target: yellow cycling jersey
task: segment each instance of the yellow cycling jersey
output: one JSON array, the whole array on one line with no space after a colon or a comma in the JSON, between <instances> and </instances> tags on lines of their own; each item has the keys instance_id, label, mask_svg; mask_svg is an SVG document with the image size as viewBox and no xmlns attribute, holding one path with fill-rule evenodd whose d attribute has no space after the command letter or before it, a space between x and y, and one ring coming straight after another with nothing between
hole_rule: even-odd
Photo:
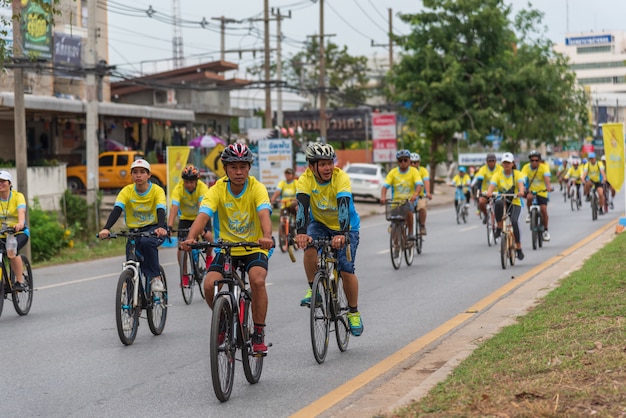
<instances>
[{"instance_id":1,"label":"yellow cycling jersey","mask_svg":"<svg viewBox=\"0 0 626 418\"><path fill-rule=\"evenodd\" d=\"M283 208L290 206L296 198L296 195L298 180L294 179L293 181L289 183L284 180L282 180L278 183L277 188L281 193L282 207Z\"/></svg>"},{"instance_id":2,"label":"yellow cycling jersey","mask_svg":"<svg viewBox=\"0 0 626 418\"><path fill-rule=\"evenodd\" d=\"M514 170L510 175L506 175L503 170L492 176L490 184L495 186L495 191L499 193L512 193L516 195L519 194L523 187L525 180L525 176L518 170ZM521 201L519 197L512 198L512 205L521 206Z\"/></svg>"},{"instance_id":3,"label":"yellow cycling jersey","mask_svg":"<svg viewBox=\"0 0 626 418\"><path fill-rule=\"evenodd\" d=\"M576 167L573 166L568 169L564 177L565 180L574 180L576 184L580 184L582 181L582 166L578 165L580 166Z\"/></svg>"},{"instance_id":4,"label":"yellow cycling jersey","mask_svg":"<svg viewBox=\"0 0 626 418\"><path fill-rule=\"evenodd\" d=\"M12 189L7 200L0 199L0 222L11 228L15 226L18 222L18 209L26 209L26 205L25 198L23 194ZM19 231L18 234L23 232L27 231ZM2 235L3 239L7 235Z\"/></svg>"},{"instance_id":5,"label":"yellow cycling jersey","mask_svg":"<svg viewBox=\"0 0 626 418\"><path fill-rule=\"evenodd\" d=\"M403 173L398 166L389 171L386 177L384 185L387 189L391 189L391 199L396 200L409 200L413 195L418 185L423 186L423 182L418 170L414 167L410 167Z\"/></svg>"},{"instance_id":6,"label":"yellow cycling jersey","mask_svg":"<svg viewBox=\"0 0 626 418\"><path fill-rule=\"evenodd\" d=\"M121 208L124 213L126 226L134 229L157 224L157 209L160 208L166 210L166 200L164 190L159 186L151 182L148 189L145 193L138 193L135 184L130 184L124 187L119 193L116 199L115 205Z\"/></svg>"},{"instance_id":7,"label":"yellow cycling jersey","mask_svg":"<svg viewBox=\"0 0 626 418\"><path fill-rule=\"evenodd\" d=\"M198 180L195 190L193 192L189 192L184 186L184 182L182 181L177 184L172 192L171 199L171 204L178 206L178 214L180 220L195 220L202 201L209 188L203 181Z\"/></svg>"},{"instance_id":8,"label":"yellow cycling jersey","mask_svg":"<svg viewBox=\"0 0 626 418\"><path fill-rule=\"evenodd\" d=\"M339 215L337 199L341 197L348 197L350 201L349 211L350 225L350 231L358 231L360 227L360 219L358 214L355 209L352 197L350 178L343 170L335 167L330 181L323 183L319 183L316 179L312 171L308 168L298 180L298 187L297 194L304 194L310 196L310 215L312 220L321 223L333 231L341 231L339 223Z\"/></svg>"},{"instance_id":9,"label":"yellow cycling jersey","mask_svg":"<svg viewBox=\"0 0 626 418\"><path fill-rule=\"evenodd\" d=\"M548 196L548 192L546 190L546 185L545 180L546 176L548 179L552 176L548 165L543 163L539 163L537 169L533 170L530 163L528 163L522 168L521 172L526 178L529 183L528 186L528 191L537 192L537 196L546 197Z\"/></svg>"},{"instance_id":10,"label":"yellow cycling jersey","mask_svg":"<svg viewBox=\"0 0 626 418\"><path fill-rule=\"evenodd\" d=\"M502 166L500 164L496 163L492 171L487 164L483 165L478 171L475 175L475 178L482 181L481 188L481 192L486 192L489 186L491 180L494 175L502 170Z\"/></svg>"},{"instance_id":11,"label":"yellow cycling jersey","mask_svg":"<svg viewBox=\"0 0 626 418\"><path fill-rule=\"evenodd\" d=\"M587 178L591 181L597 183L601 182L603 178L605 178L604 170L601 165L597 162L593 165L588 161L583 167L583 179Z\"/></svg>"},{"instance_id":12,"label":"yellow cycling jersey","mask_svg":"<svg viewBox=\"0 0 626 418\"><path fill-rule=\"evenodd\" d=\"M452 184L457 187L462 186L464 192L468 190L471 182L471 177L467 174L463 174L465 175L461 176L458 174L454 176L452 180Z\"/></svg>"},{"instance_id":13,"label":"yellow cycling jersey","mask_svg":"<svg viewBox=\"0 0 626 418\"><path fill-rule=\"evenodd\" d=\"M249 176L243 189L238 195L232 193L228 177L221 178L210 188L202 202L199 212L207 214L213 219L213 227L215 239L222 239L228 242L256 242L263 237L263 233L258 215L262 211L267 209L271 215L271 205L266 187L253 176ZM261 252L267 255L269 251L258 248L250 248L236 247L232 249L232 256L239 256L257 252Z\"/></svg>"},{"instance_id":14,"label":"yellow cycling jersey","mask_svg":"<svg viewBox=\"0 0 626 418\"><path fill-rule=\"evenodd\" d=\"M418 169L418 170L424 184L424 186L421 190L419 195L420 199L426 195L426 182L429 181L429 170L424 167L420 166L414 168Z\"/></svg>"}]
</instances>

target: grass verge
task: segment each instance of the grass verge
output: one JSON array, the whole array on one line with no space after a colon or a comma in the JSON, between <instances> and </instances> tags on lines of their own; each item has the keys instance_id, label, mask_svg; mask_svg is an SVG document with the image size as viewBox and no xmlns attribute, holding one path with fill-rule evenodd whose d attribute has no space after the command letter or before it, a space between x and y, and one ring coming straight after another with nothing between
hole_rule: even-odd
<instances>
[{"instance_id":1,"label":"grass verge","mask_svg":"<svg viewBox=\"0 0 626 418\"><path fill-rule=\"evenodd\" d=\"M390 417L466 417L470 416L491 417L557 417L594 416L607 417L626 416L626 279L625 272L626 234L620 234L611 242L585 262L583 267L566 278L535 307L526 315L518 319L518 323L507 327L482 345L453 371L451 375L432 389L426 397L394 412Z\"/></svg>"},{"instance_id":2,"label":"grass verge","mask_svg":"<svg viewBox=\"0 0 626 418\"><path fill-rule=\"evenodd\" d=\"M53 258L42 262L34 263L32 268L44 267L48 266L78 262L83 261L125 255L126 239L119 239L95 240L85 241L76 240L74 247L61 249L63 250Z\"/></svg>"}]
</instances>

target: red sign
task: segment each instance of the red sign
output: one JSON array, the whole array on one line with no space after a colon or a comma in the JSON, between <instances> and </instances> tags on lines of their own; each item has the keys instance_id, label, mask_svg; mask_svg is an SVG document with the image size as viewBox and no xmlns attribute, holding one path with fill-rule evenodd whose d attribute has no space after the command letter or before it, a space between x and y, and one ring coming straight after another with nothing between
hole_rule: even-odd
<instances>
[{"instance_id":1,"label":"red sign","mask_svg":"<svg viewBox=\"0 0 626 418\"><path fill-rule=\"evenodd\" d=\"M395 155L397 151L396 117L396 113L374 113L372 116L373 162L390 162L395 161Z\"/></svg>"}]
</instances>

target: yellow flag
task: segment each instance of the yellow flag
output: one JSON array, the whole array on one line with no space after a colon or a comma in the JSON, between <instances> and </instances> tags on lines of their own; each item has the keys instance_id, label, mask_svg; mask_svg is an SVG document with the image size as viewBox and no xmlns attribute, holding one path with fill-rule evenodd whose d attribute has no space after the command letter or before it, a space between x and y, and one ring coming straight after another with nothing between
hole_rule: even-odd
<instances>
[{"instance_id":1,"label":"yellow flag","mask_svg":"<svg viewBox=\"0 0 626 418\"><path fill-rule=\"evenodd\" d=\"M217 144L213 150L211 150L204 160L204 164L220 178L226 175L222 162L220 158L223 150L225 149L225 146L221 144Z\"/></svg>"},{"instance_id":2,"label":"yellow flag","mask_svg":"<svg viewBox=\"0 0 626 418\"><path fill-rule=\"evenodd\" d=\"M623 123L604 123L602 127L604 143L605 157L606 157L605 168L608 182L614 187L616 191L620 190L624 181L624 128Z\"/></svg>"},{"instance_id":3,"label":"yellow flag","mask_svg":"<svg viewBox=\"0 0 626 418\"><path fill-rule=\"evenodd\" d=\"M187 165L187 161L190 153L190 147L186 146L168 146L166 149L167 173L168 177L167 182L168 186L167 191L168 213L169 212L170 192L180 182L182 170Z\"/></svg>"}]
</instances>

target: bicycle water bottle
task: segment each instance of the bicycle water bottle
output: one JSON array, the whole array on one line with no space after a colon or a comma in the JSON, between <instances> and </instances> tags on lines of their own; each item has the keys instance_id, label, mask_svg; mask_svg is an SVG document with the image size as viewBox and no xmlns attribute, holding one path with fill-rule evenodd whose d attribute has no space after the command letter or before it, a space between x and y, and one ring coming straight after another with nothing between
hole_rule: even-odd
<instances>
[{"instance_id":1,"label":"bicycle water bottle","mask_svg":"<svg viewBox=\"0 0 626 418\"><path fill-rule=\"evenodd\" d=\"M17 240L13 234L8 234L6 240L6 252L8 257L11 258L15 258L17 254Z\"/></svg>"},{"instance_id":2,"label":"bicycle water bottle","mask_svg":"<svg viewBox=\"0 0 626 418\"><path fill-rule=\"evenodd\" d=\"M192 249L192 254L193 262L196 263L198 262L199 256L199 250L197 249Z\"/></svg>"}]
</instances>

